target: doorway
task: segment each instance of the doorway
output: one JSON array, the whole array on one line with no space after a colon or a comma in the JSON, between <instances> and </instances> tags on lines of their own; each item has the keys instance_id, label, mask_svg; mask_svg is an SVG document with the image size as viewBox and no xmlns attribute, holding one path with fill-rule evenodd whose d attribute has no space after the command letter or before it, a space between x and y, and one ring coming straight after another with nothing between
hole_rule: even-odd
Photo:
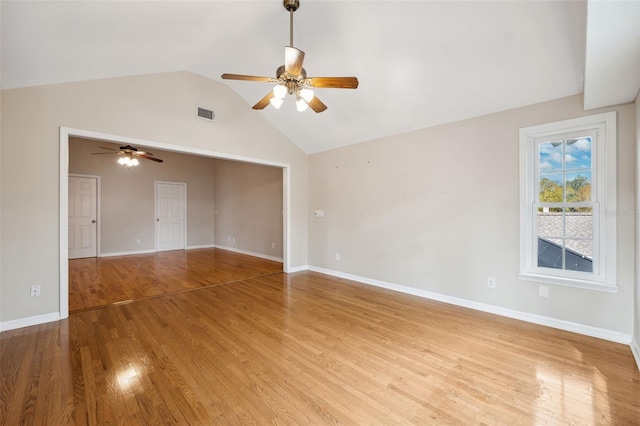
<instances>
[{"instance_id":1,"label":"doorway","mask_svg":"<svg viewBox=\"0 0 640 426\"><path fill-rule=\"evenodd\" d=\"M283 250L282 267L285 272L294 272L298 268L292 268L290 263L291 253L291 168L290 164L258 159L230 154L182 146L107 134L91 131L64 127L60 127L59 162L60 166L59 185L60 208L59 223L60 236L59 265L60 276L59 281L59 318L63 319L69 317L69 264L68 249L69 245L68 236L68 187L69 165L69 139L73 137L115 143L115 144L140 146L174 152L227 160L237 161L280 168L282 172L283 195L282 200L282 246Z\"/></svg>"}]
</instances>

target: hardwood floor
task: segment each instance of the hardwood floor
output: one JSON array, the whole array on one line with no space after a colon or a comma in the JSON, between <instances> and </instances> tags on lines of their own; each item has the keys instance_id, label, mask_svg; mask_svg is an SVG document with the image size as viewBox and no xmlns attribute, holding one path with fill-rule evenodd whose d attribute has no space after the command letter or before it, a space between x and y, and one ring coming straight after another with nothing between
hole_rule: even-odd
<instances>
[{"instance_id":1,"label":"hardwood floor","mask_svg":"<svg viewBox=\"0 0 640 426\"><path fill-rule=\"evenodd\" d=\"M204 249L171 251L140 255L96 258L76 259L69 261L69 312L75 312L92 308L167 294L255 277L282 271L282 263L218 249Z\"/></svg>"},{"instance_id":2,"label":"hardwood floor","mask_svg":"<svg viewBox=\"0 0 640 426\"><path fill-rule=\"evenodd\" d=\"M640 423L640 376L628 346L622 345L401 294L311 272L285 274L281 272L72 314L68 320L0 333L0 425L37 424L65 425L140 424L210 425L215 424L331 424L636 425Z\"/></svg>"}]
</instances>

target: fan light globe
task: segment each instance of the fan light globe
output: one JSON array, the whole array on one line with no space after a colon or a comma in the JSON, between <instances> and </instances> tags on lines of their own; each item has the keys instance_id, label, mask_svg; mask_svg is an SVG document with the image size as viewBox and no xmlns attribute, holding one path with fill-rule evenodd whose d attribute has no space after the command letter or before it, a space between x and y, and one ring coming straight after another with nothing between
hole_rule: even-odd
<instances>
[{"instance_id":1,"label":"fan light globe","mask_svg":"<svg viewBox=\"0 0 640 426\"><path fill-rule=\"evenodd\" d=\"M275 86L273 90L274 96L279 99L283 99L286 95L287 93L287 89L284 85L280 84L279 84Z\"/></svg>"},{"instance_id":2,"label":"fan light globe","mask_svg":"<svg viewBox=\"0 0 640 426\"><path fill-rule=\"evenodd\" d=\"M303 98L299 97L296 101L296 105L297 111L301 112L305 111L308 107L308 105Z\"/></svg>"},{"instance_id":3,"label":"fan light globe","mask_svg":"<svg viewBox=\"0 0 640 426\"><path fill-rule=\"evenodd\" d=\"M127 157L121 157L118 159L118 163L126 167L136 166L140 163L137 159L126 156Z\"/></svg>"},{"instance_id":4,"label":"fan light globe","mask_svg":"<svg viewBox=\"0 0 640 426\"><path fill-rule=\"evenodd\" d=\"M300 95L304 101L308 103L309 102L313 99L314 95L314 91L310 89L306 88L304 88L300 90Z\"/></svg>"},{"instance_id":5,"label":"fan light globe","mask_svg":"<svg viewBox=\"0 0 640 426\"><path fill-rule=\"evenodd\" d=\"M280 108L283 102L283 98L274 97L270 99L270 101L271 105L277 109L281 109Z\"/></svg>"}]
</instances>

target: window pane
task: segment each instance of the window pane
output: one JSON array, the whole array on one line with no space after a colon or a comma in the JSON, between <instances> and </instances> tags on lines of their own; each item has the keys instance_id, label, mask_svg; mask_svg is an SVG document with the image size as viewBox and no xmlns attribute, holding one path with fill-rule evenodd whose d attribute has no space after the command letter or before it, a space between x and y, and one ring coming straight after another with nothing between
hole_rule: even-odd
<instances>
[{"instance_id":1,"label":"window pane","mask_svg":"<svg viewBox=\"0 0 640 426\"><path fill-rule=\"evenodd\" d=\"M563 259L563 252L562 239L548 238L542 238L538 237L538 267L542 267L558 269L562 269Z\"/></svg>"},{"instance_id":2,"label":"window pane","mask_svg":"<svg viewBox=\"0 0 640 426\"><path fill-rule=\"evenodd\" d=\"M538 218L537 222L538 232L538 237L547 238L562 238L563 232L562 226L563 224L563 216L561 211L551 211L556 209L543 208L538 210Z\"/></svg>"},{"instance_id":3,"label":"window pane","mask_svg":"<svg viewBox=\"0 0 640 426\"><path fill-rule=\"evenodd\" d=\"M540 173L544 173L562 170L563 140L558 141L539 143L539 167Z\"/></svg>"},{"instance_id":4,"label":"window pane","mask_svg":"<svg viewBox=\"0 0 640 426\"><path fill-rule=\"evenodd\" d=\"M584 169L591 169L592 163L592 150L591 152L592 145L591 137L584 137L582 138L566 140L565 151L565 169L569 170Z\"/></svg>"},{"instance_id":5,"label":"window pane","mask_svg":"<svg viewBox=\"0 0 640 426\"><path fill-rule=\"evenodd\" d=\"M592 208L585 207L576 209L568 208L565 213L565 237L568 238L593 240L593 219Z\"/></svg>"},{"instance_id":6,"label":"window pane","mask_svg":"<svg viewBox=\"0 0 640 426\"><path fill-rule=\"evenodd\" d=\"M554 173L552 174L541 174L539 182L539 202L563 202L563 189L564 185L562 173Z\"/></svg>"},{"instance_id":7,"label":"window pane","mask_svg":"<svg viewBox=\"0 0 640 426\"><path fill-rule=\"evenodd\" d=\"M567 208L565 214L565 269L587 272L593 272L593 212L592 208L585 208Z\"/></svg>"},{"instance_id":8,"label":"window pane","mask_svg":"<svg viewBox=\"0 0 640 426\"><path fill-rule=\"evenodd\" d=\"M592 259L593 244L591 241L566 239L565 242L566 246L565 255L565 268L568 270L587 272L593 272L593 257Z\"/></svg>"},{"instance_id":9,"label":"window pane","mask_svg":"<svg viewBox=\"0 0 640 426\"><path fill-rule=\"evenodd\" d=\"M570 172L566 173L566 202L572 202L591 201L591 171L582 171L580 172Z\"/></svg>"}]
</instances>

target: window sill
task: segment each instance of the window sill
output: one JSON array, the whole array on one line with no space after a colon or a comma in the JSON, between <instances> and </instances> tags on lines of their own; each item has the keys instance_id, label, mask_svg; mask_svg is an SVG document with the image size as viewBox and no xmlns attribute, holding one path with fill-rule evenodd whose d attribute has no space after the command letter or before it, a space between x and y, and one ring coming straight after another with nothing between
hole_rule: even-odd
<instances>
[{"instance_id":1,"label":"window sill","mask_svg":"<svg viewBox=\"0 0 640 426\"><path fill-rule=\"evenodd\" d=\"M546 275L531 273L518 273L518 279L539 282L547 284L551 284L577 288L614 293L618 293L618 286L589 280L583 280L574 278L570 278Z\"/></svg>"}]
</instances>

